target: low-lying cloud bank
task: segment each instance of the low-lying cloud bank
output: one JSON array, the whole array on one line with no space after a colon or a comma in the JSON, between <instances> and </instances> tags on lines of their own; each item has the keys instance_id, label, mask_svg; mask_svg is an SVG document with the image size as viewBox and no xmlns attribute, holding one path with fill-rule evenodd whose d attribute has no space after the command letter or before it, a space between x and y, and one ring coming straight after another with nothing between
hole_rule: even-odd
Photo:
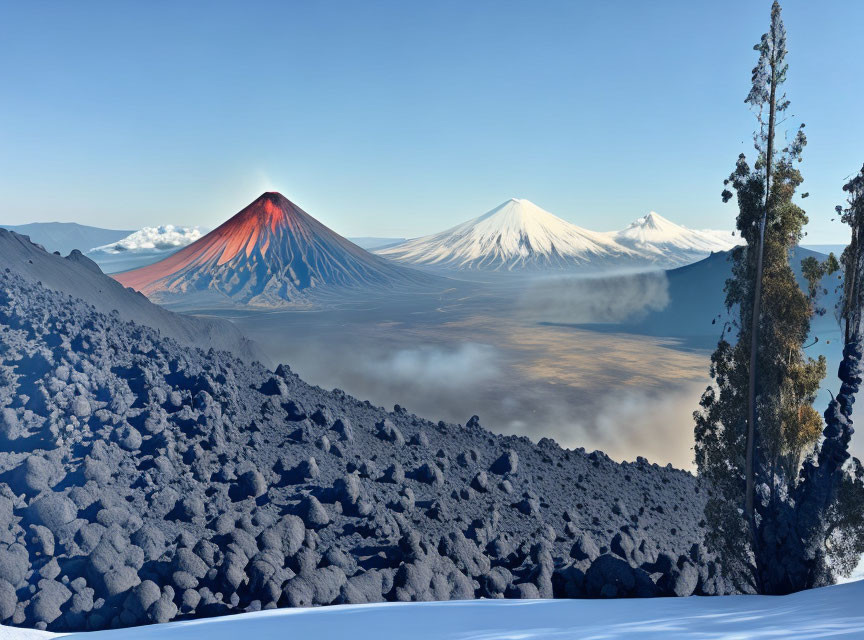
<instances>
[{"instance_id":1,"label":"low-lying cloud bank","mask_svg":"<svg viewBox=\"0 0 864 640\"><path fill-rule=\"evenodd\" d=\"M638 320L650 312L663 310L670 302L668 281L664 271L598 277L580 276L564 276L539 280L526 290L519 304L520 313L539 322L569 324L606 323L617 323Z\"/></svg>"},{"instance_id":2,"label":"low-lying cloud bank","mask_svg":"<svg viewBox=\"0 0 864 640\"><path fill-rule=\"evenodd\" d=\"M574 412L573 407L564 402L555 405L543 424L534 425L534 430L544 432L537 435L552 437L563 446L570 448L600 449L616 460L635 460L638 455L660 464L671 463L678 468L693 469L693 413L698 407L698 401L707 384L707 380L661 389L620 388L605 394L597 394L585 404L583 410ZM519 432L528 426L513 423L514 432Z\"/></svg>"},{"instance_id":3,"label":"low-lying cloud bank","mask_svg":"<svg viewBox=\"0 0 864 640\"><path fill-rule=\"evenodd\" d=\"M391 407L397 403L429 419L463 423L473 414L479 415L484 426L498 433L523 435L535 440L549 436L567 448L600 449L617 460L634 460L638 455L663 464L669 462L680 468L692 468L693 413L706 382L692 382L650 389L623 387L602 391L595 388L576 388L522 375L499 349L486 344L466 343L456 346L421 345L416 347L388 350L382 345L344 345L338 348L330 340L327 344L310 342L292 346L290 358L285 358L303 378L326 388L336 387L381 406Z\"/></svg>"},{"instance_id":4,"label":"low-lying cloud bank","mask_svg":"<svg viewBox=\"0 0 864 640\"><path fill-rule=\"evenodd\" d=\"M412 400L419 401L423 406L438 407L451 405L448 399L456 397L469 398L491 381L498 378L501 372L498 351L491 346L473 343L465 343L452 348L428 345L399 349L388 349L386 345L375 345L367 343L336 345L332 339L325 341L306 341L302 344L291 345L291 356L285 359L302 378L326 388L338 387L358 397L387 407L397 403L410 406Z\"/></svg>"}]
</instances>

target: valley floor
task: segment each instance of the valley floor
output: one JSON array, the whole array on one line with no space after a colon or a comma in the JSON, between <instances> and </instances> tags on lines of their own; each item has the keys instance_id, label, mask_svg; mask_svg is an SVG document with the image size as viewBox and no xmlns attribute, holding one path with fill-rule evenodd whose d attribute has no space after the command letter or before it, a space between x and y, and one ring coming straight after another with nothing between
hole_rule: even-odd
<instances>
[{"instance_id":1,"label":"valley floor","mask_svg":"<svg viewBox=\"0 0 864 640\"><path fill-rule=\"evenodd\" d=\"M618 639L755 639L864 638L864 580L783 597L743 596L601 600L496 600L332 606L308 609L286 609L128 629L64 636L89 640L231 640L242 637L264 640L271 638L349 640L507 640ZM32 640L61 637L57 634L0 627L0 640Z\"/></svg>"},{"instance_id":2,"label":"valley floor","mask_svg":"<svg viewBox=\"0 0 864 640\"><path fill-rule=\"evenodd\" d=\"M362 296L313 309L260 311L212 310L210 314L232 319L245 335L266 346L274 360L287 363L305 380L329 389L335 387L388 408L397 403L428 419L462 423L477 413L483 426L497 433L525 435L535 441L548 436L567 448L600 449L617 460L634 460L638 454L653 462L689 469L692 465L692 414L708 381L709 350L689 349L676 339L586 329L556 323L563 317L593 318L592 310L575 310L565 302L560 310L546 301L536 302L537 281L516 280L487 283L455 283L452 289L436 295Z\"/></svg>"}]
</instances>

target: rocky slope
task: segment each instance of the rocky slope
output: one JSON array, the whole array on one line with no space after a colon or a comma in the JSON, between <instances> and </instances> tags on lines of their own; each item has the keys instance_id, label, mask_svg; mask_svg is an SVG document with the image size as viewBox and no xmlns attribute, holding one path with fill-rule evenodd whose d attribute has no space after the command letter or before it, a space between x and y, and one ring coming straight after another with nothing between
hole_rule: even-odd
<instances>
[{"instance_id":1,"label":"rocky slope","mask_svg":"<svg viewBox=\"0 0 864 640\"><path fill-rule=\"evenodd\" d=\"M248 339L227 320L188 316L170 312L152 303L143 295L125 288L103 273L97 264L75 249L65 258L55 253L48 253L43 248L32 243L28 237L0 228L0 269L5 268L32 283L39 283L51 289L85 301L98 311L107 314L116 313L120 319L146 325L157 330L163 335L202 349L229 350L245 361L261 360L268 363L267 356L258 345Z\"/></svg>"},{"instance_id":2,"label":"rocky slope","mask_svg":"<svg viewBox=\"0 0 864 640\"><path fill-rule=\"evenodd\" d=\"M1 623L57 630L99 629L278 607L430 599L640 596L722 592L727 588L700 546L702 498L690 473L646 463L617 464L598 451L563 450L553 442L492 435L473 417L464 426L424 421L397 406L391 413L341 393L307 385L283 365L273 372L222 352L196 350L7 271L0 271L0 619Z\"/></svg>"}]
</instances>

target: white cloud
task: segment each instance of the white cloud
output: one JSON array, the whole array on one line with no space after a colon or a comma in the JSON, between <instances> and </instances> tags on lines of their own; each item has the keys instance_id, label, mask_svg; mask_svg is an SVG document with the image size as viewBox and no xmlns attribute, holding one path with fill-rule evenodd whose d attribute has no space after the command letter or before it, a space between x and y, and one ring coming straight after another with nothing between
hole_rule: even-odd
<instances>
[{"instance_id":1,"label":"white cloud","mask_svg":"<svg viewBox=\"0 0 864 640\"><path fill-rule=\"evenodd\" d=\"M114 254L118 254L130 252L143 252L166 251L183 247L201 238L204 232L199 226L191 227L169 225L154 227L145 227L116 242L91 249L91 253L97 251Z\"/></svg>"}]
</instances>

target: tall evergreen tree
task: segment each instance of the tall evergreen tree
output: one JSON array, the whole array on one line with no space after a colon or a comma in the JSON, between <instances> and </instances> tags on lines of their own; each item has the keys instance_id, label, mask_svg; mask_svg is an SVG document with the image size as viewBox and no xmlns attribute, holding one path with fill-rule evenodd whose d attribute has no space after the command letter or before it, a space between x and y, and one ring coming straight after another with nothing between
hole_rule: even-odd
<instances>
[{"instance_id":1,"label":"tall evergreen tree","mask_svg":"<svg viewBox=\"0 0 864 640\"><path fill-rule=\"evenodd\" d=\"M785 62L786 52L786 34L779 3L775 0L772 8L770 29L753 49L760 52L758 62L752 73L752 87L745 101L757 110L760 128L755 138L761 161L764 166L764 202L758 224L758 232L755 241L756 260L750 331L750 354L748 382L747 436L745 446L745 516L753 529L754 523L755 450L756 424L758 419L757 400L758 346L759 339L764 268L765 231L772 202L771 185L774 160L777 113L785 111L788 105L784 95L778 99L777 90L785 80L788 66ZM766 108L768 112L767 123L763 117Z\"/></svg>"},{"instance_id":2,"label":"tall evergreen tree","mask_svg":"<svg viewBox=\"0 0 864 640\"><path fill-rule=\"evenodd\" d=\"M825 412L825 424L812 406L826 367L824 358L811 359L803 353L812 315L825 313L818 303L821 279L841 267L832 255L823 264L813 259L802 260L802 272L808 284L806 293L799 288L790 265L792 250L800 239L807 215L792 199L803 178L795 166L806 143L802 125L788 145L775 151L776 116L790 105L780 90L787 72L784 28L778 2L773 2L770 29L755 48L760 54L747 102L756 109L759 125L754 137L757 155L752 169L742 154L723 192L724 202L736 195L739 208L737 227L747 244L732 251L732 275L726 284L726 305L738 313L735 340L722 337L712 357L712 383L701 397L701 410L695 413L695 454L701 480L708 490L706 544L720 559L724 572L742 590L778 594L826 584L853 568L864 551L864 467L849 455L853 403L864 378L864 169L843 187L848 194L847 207L837 207L842 220L852 228L851 243L842 255L843 295L838 311L844 326L843 360L838 372L842 387Z\"/></svg>"},{"instance_id":3,"label":"tall evergreen tree","mask_svg":"<svg viewBox=\"0 0 864 640\"><path fill-rule=\"evenodd\" d=\"M709 525L708 546L718 554L728 573L742 590L770 591L767 565L772 559L769 515L797 484L801 458L818 440L823 423L812 405L825 371L825 358L811 359L803 351L816 303L799 288L789 261L791 251L800 239L808 217L792 199L803 178L796 167L806 142L802 124L789 144L778 150L775 144L777 117L790 105L781 89L786 77L786 38L779 3L773 3L770 28L756 47L760 60L753 72L753 86L745 101L757 111L758 127L754 137L757 156L752 169L742 153L723 191L724 202L736 195L739 208L737 227L746 244L732 251L732 276L726 283L726 305L738 312L735 341L722 338L712 358L711 374L714 382L701 397L701 410L695 413L695 453L700 475L710 492L705 514Z\"/></svg>"}]
</instances>

